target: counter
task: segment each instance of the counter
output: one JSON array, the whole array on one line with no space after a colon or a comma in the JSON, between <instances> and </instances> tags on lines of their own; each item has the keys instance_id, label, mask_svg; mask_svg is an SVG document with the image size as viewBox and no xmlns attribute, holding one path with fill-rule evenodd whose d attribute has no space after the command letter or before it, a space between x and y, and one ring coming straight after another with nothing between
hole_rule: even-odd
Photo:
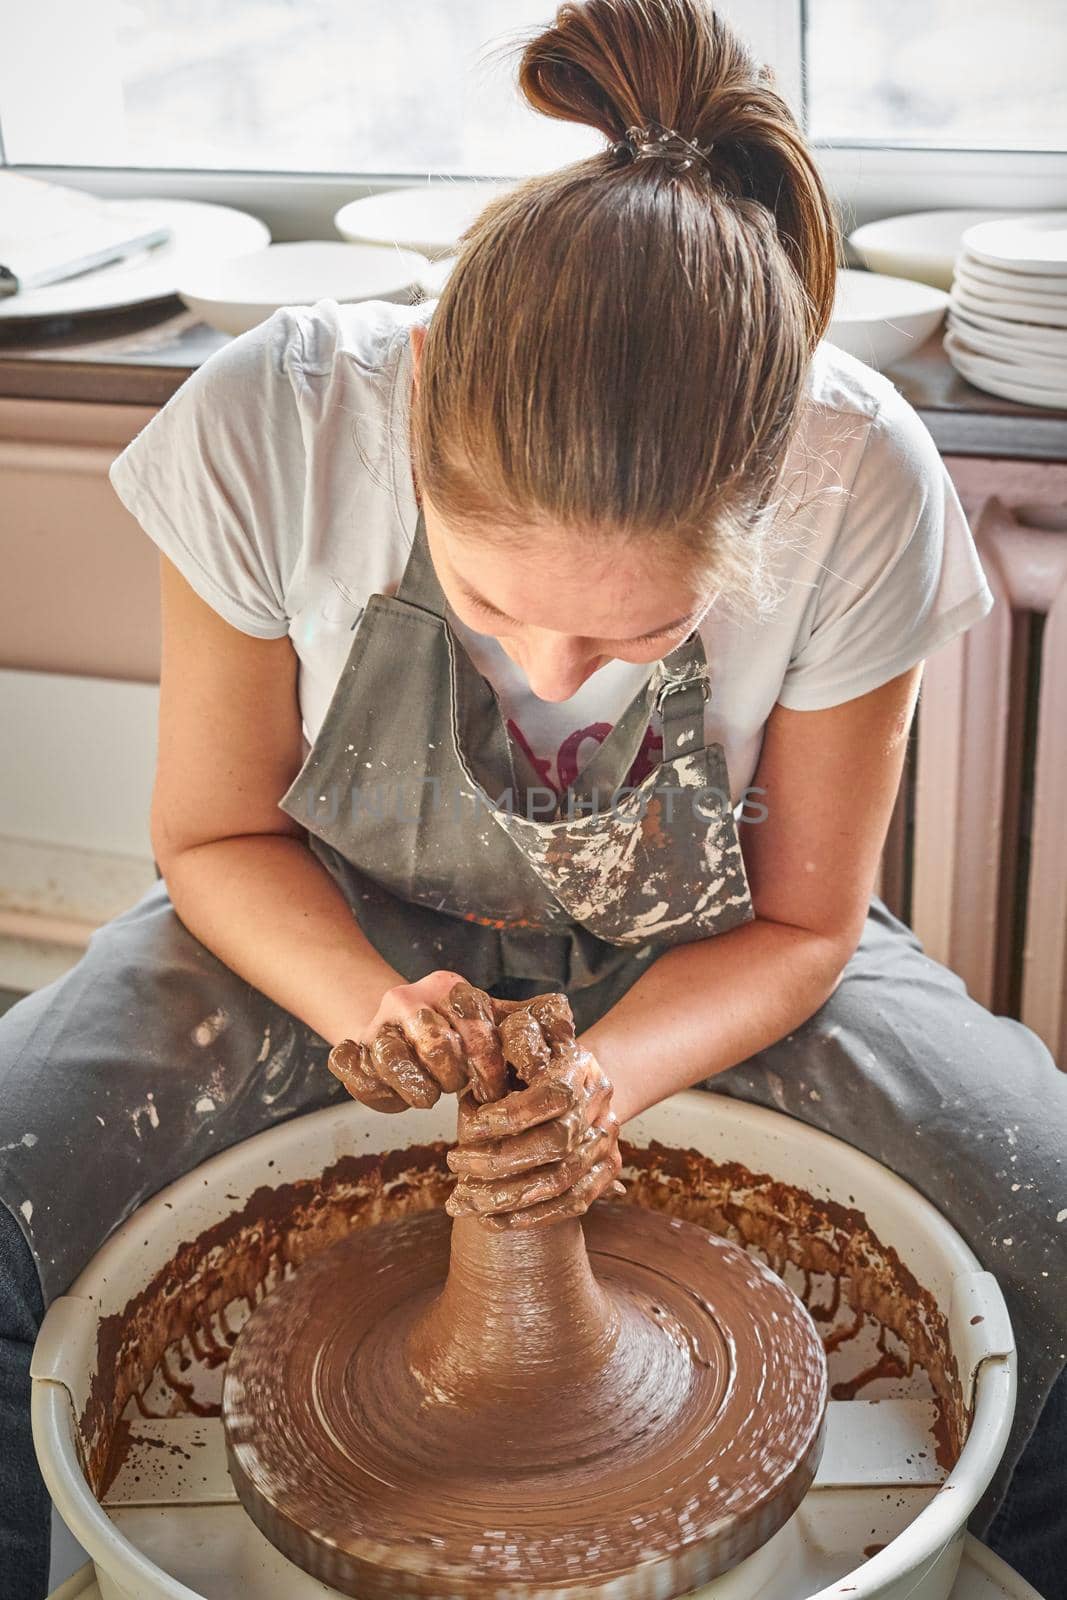
<instances>
[{"instance_id":1,"label":"counter","mask_svg":"<svg viewBox=\"0 0 1067 1600\"><path fill-rule=\"evenodd\" d=\"M6 329L0 323L0 398L157 407L165 403L193 369L227 341L227 336L210 328L175 297L127 312L94 314L74 321L36 322ZM1067 460L1067 411L1031 407L985 393L972 386L952 368L942 348L940 330L886 373L921 415L943 453L1034 460Z\"/></svg>"}]
</instances>

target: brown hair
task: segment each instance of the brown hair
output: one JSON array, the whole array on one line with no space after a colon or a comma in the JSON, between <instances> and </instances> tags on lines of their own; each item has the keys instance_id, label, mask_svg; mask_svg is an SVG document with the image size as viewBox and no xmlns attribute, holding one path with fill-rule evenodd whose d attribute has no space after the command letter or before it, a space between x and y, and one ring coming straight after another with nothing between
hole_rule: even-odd
<instances>
[{"instance_id":1,"label":"brown hair","mask_svg":"<svg viewBox=\"0 0 1067 1600\"><path fill-rule=\"evenodd\" d=\"M525 539L552 525L609 548L632 539L683 557L706 578L759 607L768 601L768 537L787 448L800 420L810 356L830 323L841 240L832 205L793 114L740 37L704 0L584 0L560 6L553 25L520 45L519 88L532 107L554 118L590 124L612 142L608 149L547 174L525 179L487 205L461 237L457 259L430 320L411 415L413 467L420 485L451 528L473 537ZM713 151L686 169L614 148L629 127L654 120Z\"/></svg>"}]
</instances>

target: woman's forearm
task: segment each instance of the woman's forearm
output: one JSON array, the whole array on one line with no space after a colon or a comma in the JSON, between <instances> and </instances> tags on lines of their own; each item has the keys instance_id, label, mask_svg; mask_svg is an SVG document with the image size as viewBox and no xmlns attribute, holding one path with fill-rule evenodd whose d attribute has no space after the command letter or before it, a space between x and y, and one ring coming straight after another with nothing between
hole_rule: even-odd
<instances>
[{"instance_id":1,"label":"woman's forearm","mask_svg":"<svg viewBox=\"0 0 1067 1600\"><path fill-rule=\"evenodd\" d=\"M804 929L758 919L727 933L675 947L659 956L618 1002L582 1036L582 1042L593 1053L615 1086L613 1104L621 1123L676 1091L721 1072L783 1037L814 1013L835 988L848 953L840 942Z\"/></svg>"},{"instance_id":2,"label":"woman's forearm","mask_svg":"<svg viewBox=\"0 0 1067 1600\"><path fill-rule=\"evenodd\" d=\"M357 924L340 890L300 837L269 834L231 837L187 848L160 863L174 907L189 930L229 967L310 1026L332 1045L352 1035L374 1015L385 990L405 980L375 950Z\"/></svg>"},{"instance_id":3,"label":"woman's forearm","mask_svg":"<svg viewBox=\"0 0 1067 1600\"><path fill-rule=\"evenodd\" d=\"M622 1122L675 1091L718 1073L784 1036L817 1009L834 989L847 954L840 942L802 929L758 918L734 931L673 948L661 955L610 1010L581 1037L615 1085L613 1105ZM187 848L161 863L174 907L189 930L233 970L313 1028L331 1045L361 1029L375 1013L386 989L405 981L378 953L364 935L336 884L299 837L268 834L233 837Z\"/></svg>"}]
</instances>

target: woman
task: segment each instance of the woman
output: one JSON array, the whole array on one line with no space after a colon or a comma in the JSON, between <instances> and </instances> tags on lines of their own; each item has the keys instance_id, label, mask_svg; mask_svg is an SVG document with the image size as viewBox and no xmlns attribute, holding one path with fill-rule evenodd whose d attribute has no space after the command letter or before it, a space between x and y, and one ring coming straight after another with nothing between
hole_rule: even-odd
<instances>
[{"instance_id":1,"label":"woman","mask_svg":"<svg viewBox=\"0 0 1067 1600\"><path fill-rule=\"evenodd\" d=\"M1067 1550L1050 1512L1064 1479L1050 1470L1067 1327L1055 1289L1057 1160L1067 1122L1067 1087L1034 1035L979 1008L871 893L926 654L980 619L992 604L959 502L926 428L889 381L826 343L840 239L828 197L789 111L738 39L700 0L588 0L524 47L519 84L537 110L597 127L610 142L603 153L520 184L478 217L438 302L287 308L211 357L117 460L111 481L161 550L164 629L160 742L151 834L162 881L97 935L73 973L17 1005L3 1022L2 1312L7 1541L20 1600L44 1590L43 1505L24 1418L28 1354L43 1304L63 1291L109 1231L149 1194L235 1139L344 1094L325 1057L354 1094L386 1112L433 1100L473 1077L488 1005L565 989L584 1045L583 1071L470 1114L486 1143L463 1170L450 1206L523 1227L587 1206L617 1180L619 1125L685 1084L774 1105L859 1145L932 1197L1002 1281L1022 1343L1022 1395L1010 1453L974 1524L1051 1596Z\"/></svg>"}]
</instances>

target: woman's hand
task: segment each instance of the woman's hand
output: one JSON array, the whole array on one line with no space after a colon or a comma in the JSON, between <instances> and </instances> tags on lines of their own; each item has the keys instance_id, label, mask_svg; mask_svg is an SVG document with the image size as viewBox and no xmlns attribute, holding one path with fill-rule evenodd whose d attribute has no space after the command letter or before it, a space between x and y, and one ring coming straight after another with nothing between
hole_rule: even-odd
<instances>
[{"instance_id":1,"label":"woman's hand","mask_svg":"<svg viewBox=\"0 0 1067 1600\"><path fill-rule=\"evenodd\" d=\"M374 1110L398 1113L411 1107L428 1108L435 1104L441 1093L463 1092L469 1083L473 1102L495 1099L505 1092L506 1070L497 1023L518 1003L496 1001L451 970L438 970L415 982L396 985L386 991L373 1018L357 1038L340 1041L331 1051L327 1064L353 1097Z\"/></svg>"},{"instance_id":2,"label":"woman's hand","mask_svg":"<svg viewBox=\"0 0 1067 1600\"><path fill-rule=\"evenodd\" d=\"M602 1193L623 1190L615 1178L622 1165L618 1144L619 1122L611 1105L612 1085L592 1055L577 1041L570 1007L564 994L551 993L513 1004L498 1025L504 1058L526 1086L481 1106L468 1097L459 1101L459 1144L447 1153L448 1165L460 1177L445 1206L452 1216L480 1215L493 1228L527 1228L582 1214Z\"/></svg>"}]
</instances>

